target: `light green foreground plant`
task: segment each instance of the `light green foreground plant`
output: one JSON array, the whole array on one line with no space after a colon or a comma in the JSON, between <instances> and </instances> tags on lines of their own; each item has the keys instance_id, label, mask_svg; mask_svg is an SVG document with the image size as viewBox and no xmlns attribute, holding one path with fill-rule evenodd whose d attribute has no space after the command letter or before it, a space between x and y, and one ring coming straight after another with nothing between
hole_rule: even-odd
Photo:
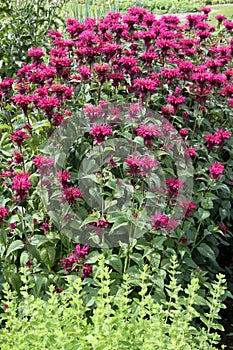
<instances>
[{"instance_id":1,"label":"light green foreground plant","mask_svg":"<svg viewBox=\"0 0 233 350\"><path fill-rule=\"evenodd\" d=\"M91 349L100 350L125 349L140 350L159 349L164 350L215 349L220 340L216 330L222 328L217 322L220 309L224 307L222 300L226 292L224 275L218 275L217 280L209 286L210 296L205 300L198 295L199 283L197 278L193 278L189 286L184 290L177 284L176 277L178 269L176 258L172 258L172 262L170 270L170 283L166 286L167 299L160 304L156 303L148 292L148 287L145 281L147 277L147 265L141 274L140 293L140 299L131 300L127 276L124 276L124 282L115 296L110 295L110 286L111 282L108 268L104 264L104 259L100 258L98 266L95 271L95 283L100 287L98 295L95 299L95 306L93 310L86 308L83 304L82 299L84 295L81 279L68 277L68 289L59 294L54 292L54 287L50 288L48 301L30 295L30 275L27 269L21 269L23 284L21 291L22 297L20 301L15 293L10 290L9 286L5 283L5 300L1 302L5 305L5 312L0 315L0 319L3 327L0 331L0 345L2 350L30 350L34 349L47 350L53 349L66 350L82 350ZM197 309L202 304L206 309L205 317L201 316Z\"/></svg>"}]
</instances>

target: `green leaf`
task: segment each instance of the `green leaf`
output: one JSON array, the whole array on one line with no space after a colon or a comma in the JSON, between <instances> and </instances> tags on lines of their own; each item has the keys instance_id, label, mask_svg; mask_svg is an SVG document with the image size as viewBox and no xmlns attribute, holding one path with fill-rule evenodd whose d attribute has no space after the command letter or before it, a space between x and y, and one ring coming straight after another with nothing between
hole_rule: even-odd
<instances>
[{"instance_id":1,"label":"green leaf","mask_svg":"<svg viewBox=\"0 0 233 350\"><path fill-rule=\"evenodd\" d=\"M35 245L39 247L41 245L46 242L48 242L48 239L45 237L41 235L34 235L32 238L31 243L30 241L31 245Z\"/></svg>"},{"instance_id":2,"label":"green leaf","mask_svg":"<svg viewBox=\"0 0 233 350\"><path fill-rule=\"evenodd\" d=\"M159 271L157 272L159 273L154 274L151 279L153 283L157 284L155 285L162 289L164 288L164 280L166 276L166 275L165 271L161 270Z\"/></svg>"},{"instance_id":3,"label":"green leaf","mask_svg":"<svg viewBox=\"0 0 233 350\"><path fill-rule=\"evenodd\" d=\"M214 251L205 243L201 243L199 247L197 247L197 249L201 255L211 260L211 261L215 261L216 260L216 256Z\"/></svg>"},{"instance_id":4,"label":"green leaf","mask_svg":"<svg viewBox=\"0 0 233 350\"><path fill-rule=\"evenodd\" d=\"M109 264L118 272L121 274L122 274L122 262L120 258L118 258L120 257L116 255L112 255L109 260Z\"/></svg>"},{"instance_id":5,"label":"green leaf","mask_svg":"<svg viewBox=\"0 0 233 350\"><path fill-rule=\"evenodd\" d=\"M26 264L29 260L29 256L27 252L25 251L24 250L20 256L20 265L26 265Z\"/></svg>"},{"instance_id":6,"label":"green leaf","mask_svg":"<svg viewBox=\"0 0 233 350\"><path fill-rule=\"evenodd\" d=\"M199 208L198 211L197 216L199 220L199 221L203 221L204 220L210 216L210 212L205 210L201 208Z\"/></svg>"},{"instance_id":7,"label":"green leaf","mask_svg":"<svg viewBox=\"0 0 233 350\"><path fill-rule=\"evenodd\" d=\"M24 244L23 241L19 240L15 240L17 241L12 242L8 248L6 255L6 258L13 252L17 250L19 250L23 248L24 248Z\"/></svg>"},{"instance_id":8,"label":"green leaf","mask_svg":"<svg viewBox=\"0 0 233 350\"><path fill-rule=\"evenodd\" d=\"M143 269L143 264L144 266L143 262L143 258L141 254L137 253L134 253L130 255L130 259L134 261L138 265L140 269Z\"/></svg>"},{"instance_id":9,"label":"green leaf","mask_svg":"<svg viewBox=\"0 0 233 350\"><path fill-rule=\"evenodd\" d=\"M0 130L6 129L11 130L11 127L7 125L0 125Z\"/></svg>"},{"instance_id":10,"label":"green leaf","mask_svg":"<svg viewBox=\"0 0 233 350\"><path fill-rule=\"evenodd\" d=\"M128 218L124 216L121 216L117 218L113 225L111 229L111 232L117 229L122 226L126 226L128 223Z\"/></svg>"},{"instance_id":11,"label":"green leaf","mask_svg":"<svg viewBox=\"0 0 233 350\"><path fill-rule=\"evenodd\" d=\"M20 288L22 284L22 282L20 278L19 274L15 273L11 273L10 276L9 281L10 279L10 282L14 289L15 290L19 293L20 292Z\"/></svg>"},{"instance_id":12,"label":"green leaf","mask_svg":"<svg viewBox=\"0 0 233 350\"><path fill-rule=\"evenodd\" d=\"M39 260L40 262L41 257L40 256L39 250L34 246L32 245L28 245L28 246L27 248L32 257L36 258L38 262Z\"/></svg>"},{"instance_id":13,"label":"green leaf","mask_svg":"<svg viewBox=\"0 0 233 350\"><path fill-rule=\"evenodd\" d=\"M42 249L40 253L41 259L42 262L46 265L49 270L53 264L55 259L56 253L55 247L51 246L47 246Z\"/></svg>"},{"instance_id":14,"label":"green leaf","mask_svg":"<svg viewBox=\"0 0 233 350\"><path fill-rule=\"evenodd\" d=\"M89 252L87 259L86 258L85 263L92 264L98 261L99 256L99 252L98 251L94 251L90 253Z\"/></svg>"},{"instance_id":15,"label":"green leaf","mask_svg":"<svg viewBox=\"0 0 233 350\"><path fill-rule=\"evenodd\" d=\"M33 130L45 128L43 127L49 127L50 125L50 124L47 119L45 120L39 121L34 124L36 125L33 125Z\"/></svg>"}]
</instances>

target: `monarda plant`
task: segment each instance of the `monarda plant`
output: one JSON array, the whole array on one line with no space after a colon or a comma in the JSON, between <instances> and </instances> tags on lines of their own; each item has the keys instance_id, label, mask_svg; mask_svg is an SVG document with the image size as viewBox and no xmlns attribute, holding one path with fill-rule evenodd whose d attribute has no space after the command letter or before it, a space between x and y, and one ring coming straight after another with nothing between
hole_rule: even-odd
<instances>
[{"instance_id":1,"label":"monarda plant","mask_svg":"<svg viewBox=\"0 0 233 350\"><path fill-rule=\"evenodd\" d=\"M21 282L18 268L25 264L35 278L34 294L42 295L51 281L60 289L63 284L63 276L67 273L85 276L86 303L92 305L97 287L91 277L92 265L96 263L99 249L103 249L106 261L112 268L111 292L115 293L122 280L122 273L127 271L133 290L131 295L137 295L138 278L145 263L150 265L147 277L153 296L157 301L164 297L163 287L170 258L176 251L180 264L180 281L187 283L194 272L203 285L219 271L231 274L232 170L232 122L233 88L232 84L233 22L220 19L217 28L208 23L208 11L205 7L202 14L188 15L184 24L176 15L158 17L142 8L131 8L126 14L110 13L103 19L87 19L82 24L76 19L67 19L66 33L50 30L47 34L51 42L49 51L42 47L32 47L27 51L32 63L22 63L15 78L4 78L0 83L2 136L0 141L1 149L1 242L2 276L19 292ZM184 168L174 157L175 153L184 160ZM178 211L180 220L173 214ZM120 153L114 152L118 146Z\"/></svg>"}]
</instances>

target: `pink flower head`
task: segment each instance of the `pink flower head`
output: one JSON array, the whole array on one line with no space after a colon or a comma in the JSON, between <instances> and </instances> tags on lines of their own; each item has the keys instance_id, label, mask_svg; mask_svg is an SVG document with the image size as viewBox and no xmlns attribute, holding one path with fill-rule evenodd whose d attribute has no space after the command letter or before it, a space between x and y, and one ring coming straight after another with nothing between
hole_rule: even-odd
<instances>
[{"instance_id":1,"label":"pink flower head","mask_svg":"<svg viewBox=\"0 0 233 350\"><path fill-rule=\"evenodd\" d=\"M163 213L159 213L153 216L151 216L152 228L153 229L162 229L162 230L166 229L169 221L168 217L164 214Z\"/></svg>"},{"instance_id":2,"label":"pink flower head","mask_svg":"<svg viewBox=\"0 0 233 350\"><path fill-rule=\"evenodd\" d=\"M184 200L180 203L179 204L179 205L182 209L185 214L185 218L189 217L191 214L192 210L196 209L196 204L195 206L194 202L190 201L189 202Z\"/></svg>"},{"instance_id":3,"label":"pink flower head","mask_svg":"<svg viewBox=\"0 0 233 350\"><path fill-rule=\"evenodd\" d=\"M174 109L173 105L167 104L161 107L163 108L161 110L163 115L167 116L175 114L175 107Z\"/></svg>"},{"instance_id":4,"label":"pink flower head","mask_svg":"<svg viewBox=\"0 0 233 350\"><path fill-rule=\"evenodd\" d=\"M28 51L28 56L33 57L41 57L45 55L45 54L42 48L38 47L31 47Z\"/></svg>"},{"instance_id":5,"label":"pink flower head","mask_svg":"<svg viewBox=\"0 0 233 350\"><path fill-rule=\"evenodd\" d=\"M3 218L8 215L8 209L6 207L0 206L0 223L3 222Z\"/></svg>"},{"instance_id":6,"label":"pink flower head","mask_svg":"<svg viewBox=\"0 0 233 350\"><path fill-rule=\"evenodd\" d=\"M227 19L227 17L223 15L219 14L220 15L216 15L215 17L218 21L219 25L220 24L226 19Z\"/></svg>"},{"instance_id":7,"label":"pink flower head","mask_svg":"<svg viewBox=\"0 0 233 350\"><path fill-rule=\"evenodd\" d=\"M209 7L202 7L201 10L202 12L203 10L204 14L207 14L211 12L213 10Z\"/></svg>"},{"instance_id":8,"label":"pink flower head","mask_svg":"<svg viewBox=\"0 0 233 350\"><path fill-rule=\"evenodd\" d=\"M233 21L225 21L224 24L225 27L230 33L233 28Z\"/></svg>"},{"instance_id":9,"label":"pink flower head","mask_svg":"<svg viewBox=\"0 0 233 350\"><path fill-rule=\"evenodd\" d=\"M134 155L129 155L125 160L125 162L129 165L129 169L128 167L127 172L133 176L135 176L141 173L141 168L140 170L141 164L141 160L140 156L136 153L132 154Z\"/></svg>"},{"instance_id":10,"label":"pink flower head","mask_svg":"<svg viewBox=\"0 0 233 350\"><path fill-rule=\"evenodd\" d=\"M74 187L71 187L63 189L62 193L65 197L69 204L75 203L76 198L82 198L82 194L80 190L78 188Z\"/></svg>"},{"instance_id":11,"label":"pink flower head","mask_svg":"<svg viewBox=\"0 0 233 350\"><path fill-rule=\"evenodd\" d=\"M45 220L41 226L40 225L40 229L44 231L44 232L48 232L50 230L50 226L51 226L48 221L48 219L45 219Z\"/></svg>"},{"instance_id":12,"label":"pink flower head","mask_svg":"<svg viewBox=\"0 0 233 350\"><path fill-rule=\"evenodd\" d=\"M228 229L228 227L224 226L224 225L220 223L216 225L218 226L218 227L222 232L226 232Z\"/></svg>"},{"instance_id":13,"label":"pink flower head","mask_svg":"<svg viewBox=\"0 0 233 350\"><path fill-rule=\"evenodd\" d=\"M218 179L223 173L225 168L223 164L219 162L214 162L210 168L209 167L210 177L214 179Z\"/></svg>"},{"instance_id":14,"label":"pink flower head","mask_svg":"<svg viewBox=\"0 0 233 350\"><path fill-rule=\"evenodd\" d=\"M104 116L104 112L101 106L102 105L95 106L91 105L87 105L83 110L84 114L88 116L91 122L92 121L93 121L100 117Z\"/></svg>"},{"instance_id":15,"label":"pink flower head","mask_svg":"<svg viewBox=\"0 0 233 350\"><path fill-rule=\"evenodd\" d=\"M125 163L127 163L129 167L127 169L127 173L128 173L133 176L139 175L142 176L150 175L150 170L157 166L158 164L157 160L153 158L148 155L144 156L144 157L139 155L138 153L134 153L133 155L129 155L125 160Z\"/></svg>"},{"instance_id":16,"label":"pink flower head","mask_svg":"<svg viewBox=\"0 0 233 350\"><path fill-rule=\"evenodd\" d=\"M156 126L152 124L144 124L142 125L136 129L136 134L141 136L145 139L144 140L145 145L151 146L153 140L155 136L160 136L160 134Z\"/></svg>"},{"instance_id":17,"label":"pink flower head","mask_svg":"<svg viewBox=\"0 0 233 350\"><path fill-rule=\"evenodd\" d=\"M17 164L19 164L23 163L24 159L24 157L19 152L15 151L13 153L14 158L14 162Z\"/></svg>"},{"instance_id":18,"label":"pink flower head","mask_svg":"<svg viewBox=\"0 0 233 350\"><path fill-rule=\"evenodd\" d=\"M165 182L168 188L168 192L170 195L171 196L178 196L178 192L180 188L184 188L184 186L182 182L177 178L171 178L167 180L165 181L167 182Z\"/></svg>"},{"instance_id":19,"label":"pink flower head","mask_svg":"<svg viewBox=\"0 0 233 350\"><path fill-rule=\"evenodd\" d=\"M99 74L103 74L109 71L110 71L110 66L106 63L95 63L93 68L95 72Z\"/></svg>"},{"instance_id":20,"label":"pink flower head","mask_svg":"<svg viewBox=\"0 0 233 350\"><path fill-rule=\"evenodd\" d=\"M29 180L29 173L19 173L15 175L12 182L12 189L15 190L17 196L20 200L24 200L28 193L28 190L31 188L32 184Z\"/></svg>"},{"instance_id":21,"label":"pink flower head","mask_svg":"<svg viewBox=\"0 0 233 350\"><path fill-rule=\"evenodd\" d=\"M29 138L29 135L24 131L21 129L11 133L10 138L13 142L15 142L18 146L22 146L25 139Z\"/></svg>"},{"instance_id":22,"label":"pink flower head","mask_svg":"<svg viewBox=\"0 0 233 350\"><path fill-rule=\"evenodd\" d=\"M86 257L90 248L88 245L84 245L82 248L80 244L78 244L77 243L76 248L73 252L76 252L77 254L78 255L84 259L86 259Z\"/></svg>"},{"instance_id":23,"label":"pink flower head","mask_svg":"<svg viewBox=\"0 0 233 350\"><path fill-rule=\"evenodd\" d=\"M59 180L60 181L60 185L64 188L67 188L69 183L69 181L71 177L70 172L67 170L63 171L58 171L56 175L56 176Z\"/></svg>"},{"instance_id":24,"label":"pink flower head","mask_svg":"<svg viewBox=\"0 0 233 350\"><path fill-rule=\"evenodd\" d=\"M187 130L189 129L184 128L180 129L179 134L180 132L180 135L184 136L188 135L189 131Z\"/></svg>"},{"instance_id":25,"label":"pink flower head","mask_svg":"<svg viewBox=\"0 0 233 350\"><path fill-rule=\"evenodd\" d=\"M88 278L90 275L92 271L92 266L89 264L82 264L82 273L81 277L86 278Z\"/></svg>"},{"instance_id":26,"label":"pink flower head","mask_svg":"<svg viewBox=\"0 0 233 350\"><path fill-rule=\"evenodd\" d=\"M41 98L38 103L38 107L39 107L44 110L48 117L51 117L52 112L54 108L60 105L60 103L58 99L53 97L48 97L46 96Z\"/></svg>"},{"instance_id":27,"label":"pink flower head","mask_svg":"<svg viewBox=\"0 0 233 350\"><path fill-rule=\"evenodd\" d=\"M75 250L72 250L72 252L69 256L64 259L60 260L62 268L66 269L66 274L68 274L73 271L79 272L80 268L82 269L82 277L86 278L87 276L88 278L92 270L92 266L84 263L85 261L90 247L86 245L82 247L78 243Z\"/></svg>"},{"instance_id":28,"label":"pink flower head","mask_svg":"<svg viewBox=\"0 0 233 350\"><path fill-rule=\"evenodd\" d=\"M196 150L197 149L193 148L186 147L187 153L190 157L194 157L196 154Z\"/></svg>"},{"instance_id":29,"label":"pink flower head","mask_svg":"<svg viewBox=\"0 0 233 350\"><path fill-rule=\"evenodd\" d=\"M34 162L37 168L50 167L53 165L54 165L54 160L50 158L39 156L35 156L33 160L32 159L33 164Z\"/></svg>"},{"instance_id":30,"label":"pink flower head","mask_svg":"<svg viewBox=\"0 0 233 350\"><path fill-rule=\"evenodd\" d=\"M8 227L11 229L9 230L14 230L17 226L17 222L13 222L8 225Z\"/></svg>"},{"instance_id":31,"label":"pink flower head","mask_svg":"<svg viewBox=\"0 0 233 350\"><path fill-rule=\"evenodd\" d=\"M28 108L30 103L34 101L33 100L32 96L29 95L19 94L17 95L16 95L11 98L16 105L20 106L23 110L25 114L27 114Z\"/></svg>"},{"instance_id":32,"label":"pink flower head","mask_svg":"<svg viewBox=\"0 0 233 350\"><path fill-rule=\"evenodd\" d=\"M135 89L135 91L139 93L141 98L143 99L148 93L151 93L155 91L157 87L156 81L149 78L136 78L134 81L133 86Z\"/></svg>"},{"instance_id":33,"label":"pink flower head","mask_svg":"<svg viewBox=\"0 0 233 350\"><path fill-rule=\"evenodd\" d=\"M207 147L209 150L213 150L216 145L222 145L224 144L226 139L229 139L231 135L230 131L219 129L213 134L207 134L204 138L205 141L207 141Z\"/></svg>"},{"instance_id":34,"label":"pink flower head","mask_svg":"<svg viewBox=\"0 0 233 350\"><path fill-rule=\"evenodd\" d=\"M142 176L146 176L146 175L150 176L150 170L157 166L158 164L157 160L153 158L148 155L147 155L141 158L141 172Z\"/></svg>"},{"instance_id":35,"label":"pink flower head","mask_svg":"<svg viewBox=\"0 0 233 350\"><path fill-rule=\"evenodd\" d=\"M92 75L92 71L86 66L84 65L80 67L78 71L80 73L81 77L82 80L85 81L89 80L91 75Z\"/></svg>"},{"instance_id":36,"label":"pink flower head","mask_svg":"<svg viewBox=\"0 0 233 350\"><path fill-rule=\"evenodd\" d=\"M94 125L92 128L92 129L89 134L94 136L94 144L101 144L104 140L106 135L112 135L112 130L108 125L104 124L102 125Z\"/></svg>"},{"instance_id":37,"label":"pink flower head","mask_svg":"<svg viewBox=\"0 0 233 350\"><path fill-rule=\"evenodd\" d=\"M35 156L33 160L32 161L36 166L36 167L39 171L41 174L48 175L51 173L51 168L54 164L54 160L50 158L39 156Z\"/></svg>"}]
</instances>

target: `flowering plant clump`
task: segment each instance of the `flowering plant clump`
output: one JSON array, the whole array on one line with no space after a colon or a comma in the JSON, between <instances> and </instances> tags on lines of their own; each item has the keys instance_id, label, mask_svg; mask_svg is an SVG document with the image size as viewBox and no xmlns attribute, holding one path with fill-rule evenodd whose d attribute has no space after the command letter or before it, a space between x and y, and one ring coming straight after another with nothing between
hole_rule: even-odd
<instances>
[{"instance_id":1,"label":"flowering plant clump","mask_svg":"<svg viewBox=\"0 0 233 350\"><path fill-rule=\"evenodd\" d=\"M67 19L66 33L51 30L47 33L51 43L49 50L39 47L32 47L28 53L32 63L23 62L14 78L3 78L0 85L1 128L4 132L1 142L1 202L2 214L1 255L4 278L18 291L20 287L19 265L27 265L36 280L35 294L42 294L52 280L58 288L63 288L62 274L79 274L90 283L86 301L91 304L94 287L91 283L91 266L97 262L98 248L103 247L107 264L113 267L111 289L113 293L121 282L123 272L127 272L137 294L138 272L145 263L149 263L148 281L157 301L164 297L161 287L166 279L167 263L173 253L177 253L181 263L181 281L190 281L193 270L203 284L218 271L227 271L231 275L232 237L232 145L233 55L232 21L222 21L216 28L208 23L208 10L203 8L203 14L189 14L183 24L177 16L168 15L158 18L144 9L133 7L126 14L110 13L103 19L86 19L82 24L76 19ZM77 138L69 143L70 138L78 129ZM223 258L223 250L227 247L229 256ZM42 147L43 143L49 143L48 151ZM85 259L81 253L85 249Z\"/></svg>"}]
</instances>

